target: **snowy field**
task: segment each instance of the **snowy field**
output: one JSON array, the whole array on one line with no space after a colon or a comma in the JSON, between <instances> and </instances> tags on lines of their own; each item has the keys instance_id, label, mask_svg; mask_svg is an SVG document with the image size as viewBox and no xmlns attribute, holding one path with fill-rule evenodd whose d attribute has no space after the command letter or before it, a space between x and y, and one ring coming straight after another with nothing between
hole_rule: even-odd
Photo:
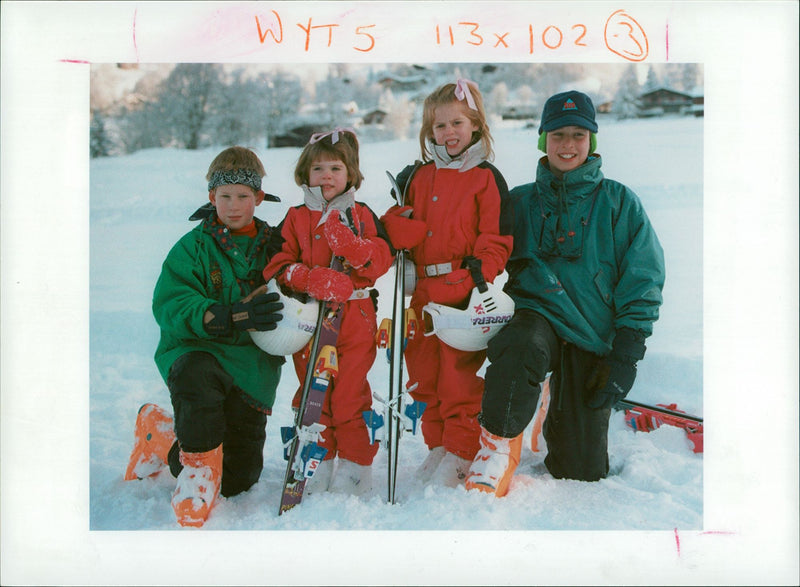
<instances>
[{"instance_id":1,"label":"snowy field","mask_svg":"<svg viewBox=\"0 0 800 587\"><path fill-rule=\"evenodd\" d=\"M612 415L610 438L611 474L599 483L554 480L543 466L544 453L525 450L509 494L504 500L458 488L421 487L412 474L427 452L421 436L405 435L401 442L397 505L386 504L385 451L380 451L374 465L374 494L363 498L324 494L309 499L287 515L278 517L279 488L285 471L278 428L291 422L289 403L298 382L292 368L286 364L268 427L264 469L259 482L247 493L219 502L203 530L606 530L697 531L703 529L703 455L693 453L683 431L667 426L649 434L635 434L625 426L622 412ZM162 149L91 161L90 326L90 529L187 531L177 525L169 502L175 480L167 473L145 481L124 482L122 478L132 444L136 412L143 402L155 402L171 410L168 392L152 360L159 333L150 312L151 294L163 260L172 244L194 225L185 219L206 200L204 173L220 147L193 152ZM679 118L624 122L601 119L598 151L604 158L605 176L627 183L641 197L665 249L667 274L662 311L630 398L647 403L675 403L687 413L703 416L703 165L703 119ZM418 156L416 139L362 145L362 170L366 179L357 197L380 215L390 204L385 169L395 173ZM264 189L283 198L281 203L263 203L255 213L273 225L281 220L288 207L300 203L300 193L292 179L299 148L265 149L256 147L267 169ZM537 158L535 129L512 126L494 128L498 166L511 187L532 180ZM369 378L375 392L385 393L389 366L380 352ZM379 317L390 313L392 271L379 281Z\"/></svg>"}]
</instances>

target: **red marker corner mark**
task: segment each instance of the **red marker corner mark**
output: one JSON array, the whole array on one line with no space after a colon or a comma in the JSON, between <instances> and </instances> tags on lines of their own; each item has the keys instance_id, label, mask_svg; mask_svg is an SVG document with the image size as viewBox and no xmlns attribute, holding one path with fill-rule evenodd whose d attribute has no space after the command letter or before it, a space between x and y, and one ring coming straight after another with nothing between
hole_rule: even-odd
<instances>
[{"instance_id":1,"label":"red marker corner mark","mask_svg":"<svg viewBox=\"0 0 800 587\"><path fill-rule=\"evenodd\" d=\"M674 535L676 544L676 548L678 556L679 558L680 556L680 539L679 535L678 530L677 528L674 528Z\"/></svg>"},{"instance_id":2,"label":"red marker corner mark","mask_svg":"<svg viewBox=\"0 0 800 587\"><path fill-rule=\"evenodd\" d=\"M58 61L64 63L85 64L90 64L91 62L87 60L71 59L61 59Z\"/></svg>"}]
</instances>

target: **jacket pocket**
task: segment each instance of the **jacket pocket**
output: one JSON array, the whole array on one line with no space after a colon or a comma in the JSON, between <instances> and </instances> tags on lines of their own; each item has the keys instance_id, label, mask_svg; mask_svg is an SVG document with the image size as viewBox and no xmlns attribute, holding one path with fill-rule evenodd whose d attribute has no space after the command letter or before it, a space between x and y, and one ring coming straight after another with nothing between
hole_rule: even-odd
<instances>
[{"instance_id":1,"label":"jacket pocket","mask_svg":"<svg viewBox=\"0 0 800 587\"><path fill-rule=\"evenodd\" d=\"M610 283L609 275L604 269L600 269L594 276L594 282L600 296L603 301L609 308L613 307L613 290Z\"/></svg>"}]
</instances>

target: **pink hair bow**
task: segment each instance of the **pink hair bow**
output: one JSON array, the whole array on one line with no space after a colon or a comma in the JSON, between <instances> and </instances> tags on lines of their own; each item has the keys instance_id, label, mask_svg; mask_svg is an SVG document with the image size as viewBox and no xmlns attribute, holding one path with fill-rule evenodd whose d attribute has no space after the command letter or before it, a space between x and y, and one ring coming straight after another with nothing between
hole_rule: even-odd
<instances>
[{"instance_id":1,"label":"pink hair bow","mask_svg":"<svg viewBox=\"0 0 800 587\"><path fill-rule=\"evenodd\" d=\"M319 141L328 136L331 136L331 143L334 144L338 143L340 133L347 132L356 135L354 129L347 127L337 127L331 131L320 133L315 133L310 137L309 144L313 144Z\"/></svg>"},{"instance_id":2,"label":"pink hair bow","mask_svg":"<svg viewBox=\"0 0 800 587\"><path fill-rule=\"evenodd\" d=\"M468 105L472 110L477 110L476 104L470 90L469 85L472 84L478 85L474 82L464 79L457 79L455 90L454 92L457 99L462 100L466 99Z\"/></svg>"}]
</instances>

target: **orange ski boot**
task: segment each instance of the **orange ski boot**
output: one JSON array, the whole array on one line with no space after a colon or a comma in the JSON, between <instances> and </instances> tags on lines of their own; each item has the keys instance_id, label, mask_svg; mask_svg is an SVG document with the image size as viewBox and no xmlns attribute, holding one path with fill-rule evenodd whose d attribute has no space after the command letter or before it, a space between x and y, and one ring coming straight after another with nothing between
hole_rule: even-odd
<instances>
[{"instance_id":1,"label":"orange ski boot","mask_svg":"<svg viewBox=\"0 0 800 587\"><path fill-rule=\"evenodd\" d=\"M171 502L179 524L183 526L201 527L207 519L219 493L221 484L223 455L222 444L212 450L201 453L192 453L180 452L180 461L183 467L177 479L177 484Z\"/></svg>"},{"instance_id":2,"label":"orange ski boot","mask_svg":"<svg viewBox=\"0 0 800 587\"><path fill-rule=\"evenodd\" d=\"M131 454L125 475L124 480L142 479L159 473L167 464L167 455L176 438L173 426L173 418L164 410L153 403L145 403L139 410L135 426L135 445Z\"/></svg>"},{"instance_id":3,"label":"orange ski boot","mask_svg":"<svg viewBox=\"0 0 800 587\"><path fill-rule=\"evenodd\" d=\"M481 426L480 449L471 466L465 485L467 490L474 489L488 493L494 493L496 497L504 497L507 493L514 473L519 463L523 438L521 434L514 438L505 438L493 435Z\"/></svg>"}]
</instances>

